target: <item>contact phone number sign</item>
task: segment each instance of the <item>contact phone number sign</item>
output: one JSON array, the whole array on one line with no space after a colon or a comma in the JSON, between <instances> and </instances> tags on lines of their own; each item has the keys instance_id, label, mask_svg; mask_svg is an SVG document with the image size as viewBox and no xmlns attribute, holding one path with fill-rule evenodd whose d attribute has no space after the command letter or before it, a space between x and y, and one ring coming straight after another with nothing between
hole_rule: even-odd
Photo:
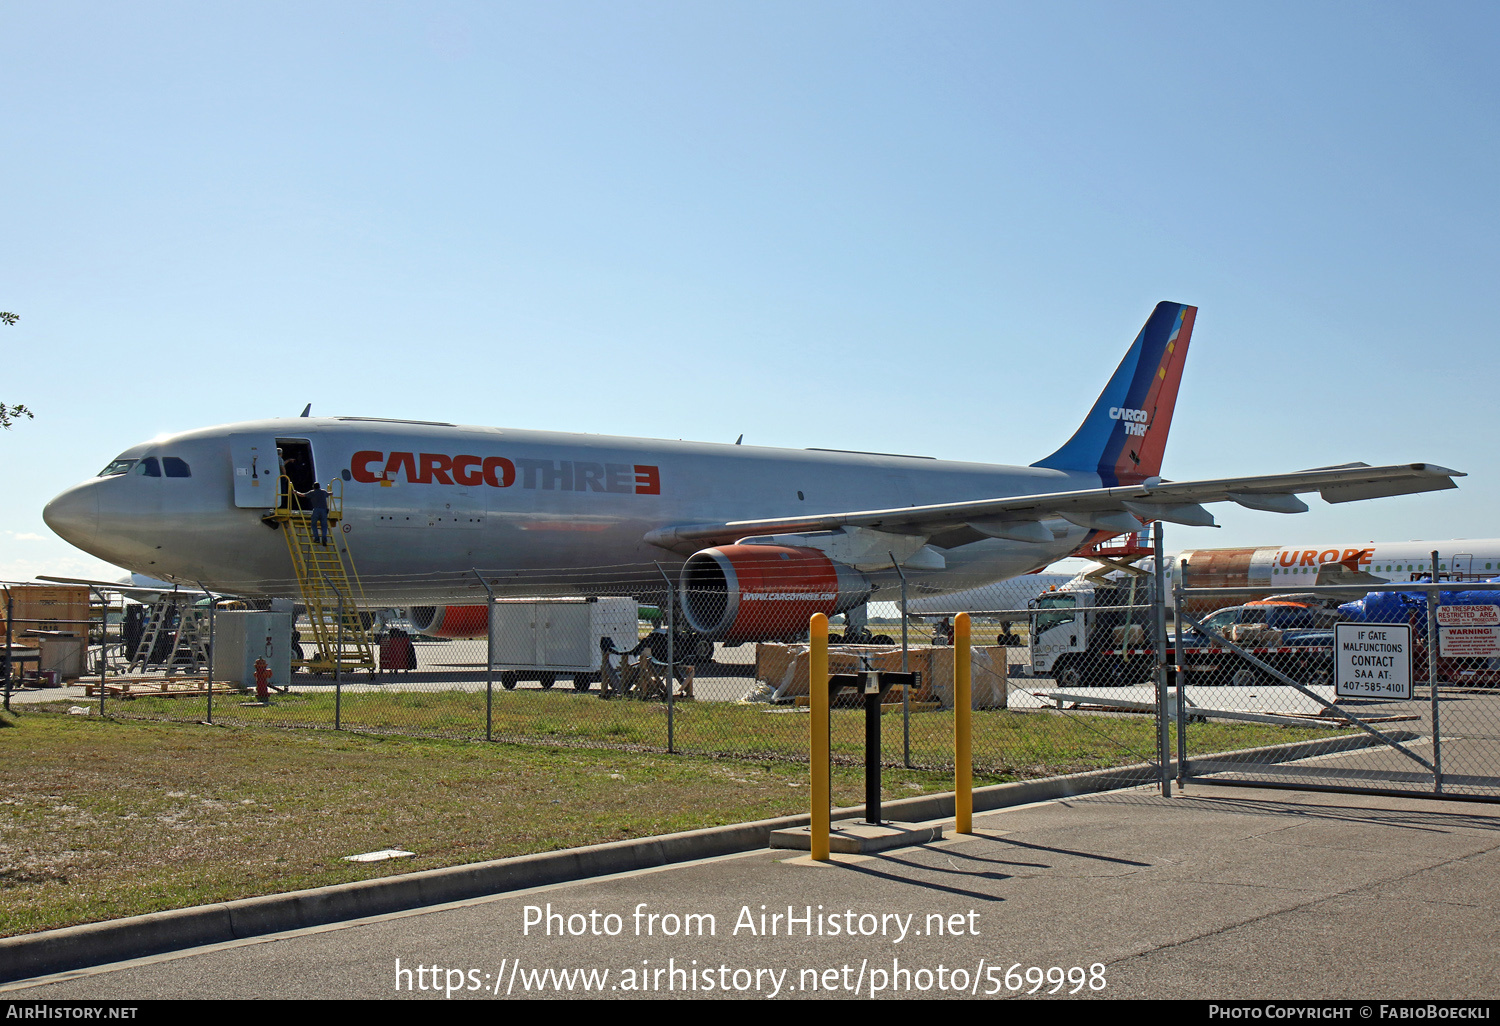
<instances>
[{"instance_id":1,"label":"contact phone number sign","mask_svg":"<svg viewBox=\"0 0 1500 1026\"><path fill-rule=\"evenodd\" d=\"M1335 629L1335 673L1336 693L1337 697L1371 697L1407 699L1412 698L1411 673L1411 626L1403 624L1336 624Z\"/></svg>"}]
</instances>

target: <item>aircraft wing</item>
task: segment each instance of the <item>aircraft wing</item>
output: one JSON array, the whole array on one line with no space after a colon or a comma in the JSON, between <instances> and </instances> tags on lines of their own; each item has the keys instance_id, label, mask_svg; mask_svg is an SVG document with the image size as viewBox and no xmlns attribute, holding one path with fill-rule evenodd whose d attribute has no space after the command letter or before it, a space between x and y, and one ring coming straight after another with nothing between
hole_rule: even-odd
<instances>
[{"instance_id":1,"label":"aircraft wing","mask_svg":"<svg viewBox=\"0 0 1500 1026\"><path fill-rule=\"evenodd\" d=\"M37 575L37 579L54 583L82 585L121 593L139 599L142 595L153 599L164 594L176 594L182 596L212 597L207 593L195 588L147 587L88 579L43 575Z\"/></svg>"},{"instance_id":2,"label":"aircraft wing","mask_svg":"<svg viewBox=\"0 0 1500 1026\"><path fill-rule=\"evenodd\" d=\"M1251 509L1287 513L1306 512L1308 507L1296 494L1318 492L1326 502L1335 503L1455 488L1454 477L1467 476L1454 470L1421 463L1376 467L1354 464L1277 475L1175 482L1151 478L1137 485L1015 496L889 509L667 527L646 534L647 542L678 552L760 535L828 531L848 527L860 527L900 534L928 536L936 546L949 547L988 537L1049 543L1052 534L1040 521L1058 517L1080 526L1116 534L1139 530L1143 521L1156 520L1193 526L1214 526L1214 519L1202 503L1231 501Z\"/></svg>"}]
</instances>

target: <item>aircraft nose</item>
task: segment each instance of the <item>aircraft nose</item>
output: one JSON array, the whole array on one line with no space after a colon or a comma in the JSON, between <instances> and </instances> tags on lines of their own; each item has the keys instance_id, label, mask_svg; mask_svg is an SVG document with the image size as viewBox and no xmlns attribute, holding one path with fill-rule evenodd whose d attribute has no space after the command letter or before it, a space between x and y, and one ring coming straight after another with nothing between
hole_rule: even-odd
<instances>
[{"instance_id":1,"label":"aircraft nose","mask_svg":"<svg viewBox=\"0 0 1500 1026\"><path fill-rule=\"evenodd\" d=\"M86 548L95 541L98 532L99 520L98 491L91 482L66 490L45 505L42 515L45 523L59 536L75 546Z\"/></svg>"}]
</instances>

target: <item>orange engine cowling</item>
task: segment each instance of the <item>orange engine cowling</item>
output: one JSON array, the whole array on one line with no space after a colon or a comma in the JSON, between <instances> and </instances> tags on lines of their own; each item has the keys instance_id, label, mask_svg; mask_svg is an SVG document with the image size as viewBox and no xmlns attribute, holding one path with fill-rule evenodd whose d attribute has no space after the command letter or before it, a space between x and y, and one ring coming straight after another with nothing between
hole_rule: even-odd
<instances>
[{"instance_id":1,"label":"orange engine cowling","mask_svg":"<svg viewBox=\"0 0 1500 1026\"><path fill-rule=\"evenodd\" d=\"M483 605L466 606L421 606L408 608L407 617L415 633L437 638L458 639L485 637L488 631L487 608Z\"/></svg>"},{"instance_id":2,"label":"orange engine cowling","mask_svg":"<svg viewBox=\"0 0 1500 1026\"><path fill-rule=\"evenodd\" d=\"M745 641L795 640L805 637L812 613L838 614L867 601L873 587L861 572L833 560L817 549L763 544L735 544L701 550L688 558L680 576L679 593L684 616L692 630L712 638L734 643Z\"/></svg>"}]
</instances>

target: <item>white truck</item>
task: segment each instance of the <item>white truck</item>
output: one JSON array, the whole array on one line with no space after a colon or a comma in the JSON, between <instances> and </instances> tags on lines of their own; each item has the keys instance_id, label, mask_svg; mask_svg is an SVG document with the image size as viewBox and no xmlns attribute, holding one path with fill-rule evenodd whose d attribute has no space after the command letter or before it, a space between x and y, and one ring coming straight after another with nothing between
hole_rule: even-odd
<instances>
[{"instance_id":1,"label":"white truck","mask_svg":"<svg viewBox=\"0 0 1500 1026\"><path fill-rule=\"evenodd\" d=\"M1081 577L1032 601L1030 648L1032 676L1052 677L1061 688L1137 685L1149 680L1156 671L1156 651L1152 577L1134 577L1102 583ZM1321 682L1331 678L1333 640L1330 615L1287 596L1223 608L1202 619L1205 627L1278 670L1304 682ZM1184 683L1248 686L1271 681L1269 674L1212 639L1185 625L1180 652L1169 610L1166 635L1166 662L1192 676ZM1169 671L1169 684L1175 684L1175 672Z\"/></svg>"}]
</instances>

